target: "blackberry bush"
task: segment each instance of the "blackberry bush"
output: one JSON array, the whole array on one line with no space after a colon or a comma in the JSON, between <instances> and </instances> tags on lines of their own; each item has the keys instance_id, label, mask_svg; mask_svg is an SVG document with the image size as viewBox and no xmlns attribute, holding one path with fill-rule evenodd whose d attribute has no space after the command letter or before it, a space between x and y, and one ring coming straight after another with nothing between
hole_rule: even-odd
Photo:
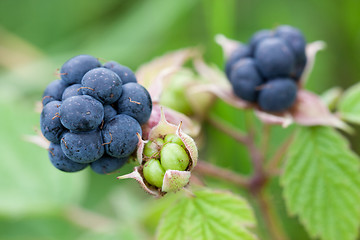
<instances>
[{"instance_id":1,"label":"blackberry bush","mask_svg":"<svg viewBox=\"0 0 360 240\"><path fill-rule=\"evenodd\" d=\"M272 191L273 182L279 181L275 188L280 188L289 214L297 216L310 237L325 240L353 240L357 237L360 224L360 207L356 203L360 201L360 158L351 151L346 141L334 128L338 128L349 133L354 131L345 121L360 125L358 100L360 95L360 86L353 87L342 96L336 89L327 92L321 101L319 96L304 89L304 82L313 65L316 52L324 47L324 43L320 41L307 44L301 32L293 27L284 25L271 30L261 30L255 33L245 45L222 36L217 38L224 50L226 59L225 72L202 61L199 50L185 49L170 53L143 66L137 72L138 82L130 69L115 62L108 62L101 66L96 58L86 55L81 55L67 61L61 69L61 79L50 83L44 92L43 107L40 119L42 133L50 141L49 154L50 161L57 169L67 172L80 171L89 165L94 172L101 174L111 173L125 164L130 157L137 160L138 164L131 173L117 177L121 179L134 178L146 192L158 198L169 195L177 200L155 209L145 206L158 216L160 211L165 211L158 226L156 238L160 240L175 239L294 239L277 222L278 218L272 198L278 201ZM201 127L205 122L236 141L228 147L229 142L216 141L216 155L209 146L208 153L201 156L207 160L199 160L197 143L201 148L212 133L200 134ZM227 124L217 111L208 113L217 97L225 101L217 106L232 105L245 120L243 126L233 126L239 122L238 116L232 124ZM207 182L207 176L233 184L249 201L232 193L206 189L213 181ZM287 137L282 144L278 144L278 136L273 135L271 129L273 125L280 125L285 128L293 123L298 125L287 131ZM239 156L235 154L228 155L228 151L234 151L234 144L240 144L249 153ZM230 167L241 166L247 159L251 167L245 175ZM257 227L256 217L261 219L263 226ZM193 59L193 65L185 64L188 59ZM258 210L255 218L252 205ZM231 166L229 157L236 158ZM178 195L167 194L184 190ZM334 219L343 219L334 225ZM220 161L223 167L214 165ZM328 217L319 220L319 215ZM261 122L256 122L255 115Z\"/></svg>"}]
</instances>

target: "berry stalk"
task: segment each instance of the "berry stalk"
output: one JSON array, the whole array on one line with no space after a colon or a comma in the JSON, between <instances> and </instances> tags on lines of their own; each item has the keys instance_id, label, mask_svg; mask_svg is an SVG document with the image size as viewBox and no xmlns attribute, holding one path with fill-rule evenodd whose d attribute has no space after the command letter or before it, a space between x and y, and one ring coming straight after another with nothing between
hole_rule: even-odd
<instances>
[{"instance_id":1,"label":"berry stalk","mask_svg":"<svg viewBox=\"0 0 360 240\"><path fill-rule=\"evenodd\" d=\"M286 235L280 225L278 218L275 213L274 207L265 195L267 184L273 175L274 172L278 171L278 164L285 154L288 147L291 141L287 141L279 149L266 167L265 155L266 147L260 149L255 143L255 127L253 124L250 113L247 113L245 119L248 132L244 133L237 129L225 123L221 120L215 117L209 117L207 120L210 124L228 135L248 149L253 167L253 172L249 177L241 175L205 162L199 161L198 165L195 171L200 174L215 177L232 183L248 191L258 205L259 210L266 225L271 239L280 240L287 239ZM262 142L260 146L267 146L270 138L268 135ZM267 134L270 134L270 126L265 126Z\"/></svg>"}]
</instances>

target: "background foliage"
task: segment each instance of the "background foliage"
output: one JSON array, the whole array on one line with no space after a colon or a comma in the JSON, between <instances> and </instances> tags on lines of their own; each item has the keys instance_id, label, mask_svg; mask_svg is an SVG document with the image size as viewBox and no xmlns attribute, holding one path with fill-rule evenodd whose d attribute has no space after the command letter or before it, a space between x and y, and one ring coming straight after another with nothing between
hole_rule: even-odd
<instances>
[{"instance_id":1,"label":"background foliage","mask_svg":"<svg viewBox=\"0 0 360 240\"><path fill-rule=\"evenodd\" d=\"M360 51L360 2L353 0L338 1L318 0L288 1L272 0L268 1L204 0L135 0L131 1L119 0L89 1L1 0L0 5L0 209L0 239L152 239L161 214L171 201L172 196L156 202L142 191L135 182L115 180L116 175L100 176L89 171L73 174L61 173L51 166L46 151L22 140L23 134L34 134L34 128L38 128L39 114L34 112L34 103L39 100L46 85L55 78L53 73L70 57L84 53L111 60L116 60L136 70L141 64L169 51L189 46L201 46L204 50L206 62L213 62L222 68L223 62L221 48L212 40L215 34L222 33L231 38L247 41L253 32L262 28L272 28L280 24L289 24L301 29L308 41L323 40L328 44L327 50L319 54L307 88L319 93L335 85L346 87L359 81ZM202 158L241 173L247 173L251 171L247 153L228 137L209 126L205 126L206 145L202 150ZM271 182L271 196L276 205L276 211L283 216L281 225L297 239L305 240L309 238L296 218L287 218L278 181ZM235 126L242 127L244 114L218 101L212 109L212 114L221 116ZM273 128L271 146L278 146L291 130ZM211 187L239 192L234 186L209 179L208 183ZM133 168L129 165L121 170L119 174L128 172ZM353 144L353 148L359 152L358 144ZM351 138L356 143L358 135ZM262 230L260 219L260 235Z\"/></svg>"}]
</instances>

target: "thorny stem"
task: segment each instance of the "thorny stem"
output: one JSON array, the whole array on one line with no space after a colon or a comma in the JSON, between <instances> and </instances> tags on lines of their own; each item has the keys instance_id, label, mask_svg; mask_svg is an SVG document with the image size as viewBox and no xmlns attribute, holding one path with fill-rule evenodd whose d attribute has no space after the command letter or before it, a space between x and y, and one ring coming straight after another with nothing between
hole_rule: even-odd
<instances>
[{"instance_id":1,"label":"thorny stem","mask_svg":"<svg viewBox=\"0 0 360 240\"><path fill-rule=\"evenodd\" d=\"M279 170L278 168L286 153L294 138L294 135L291 135L288 139L287 138L279 148L272 158L270 159L268 164L267 165L268 172L272 175L276 175L279 174Z\"/></svg>"},{"instance_id":2,"label":"thorny stem","mask_svg":"<svg viewBox=\"0 0 360 240\"><path fill-rule=\"evenodd\" d=\"M265 189L262 189L262 190L258 192L256 196L254 196L258 204L267 226L272 237L272 239L283 240L287 240L287 238L284 233L281 227L279 226L280 224L268 197L265 193Z\"/></svg>"},{"instance_id":3,"label":"thorny stem","mask_svg":"<svg viewBox=\"0 0 360 240\"><path fill-rule=\"evenodd\" d=\"M246 146L249 152L254 169L254 173L250 181L249 185L249 189L251 192L256 191L261 188L265 184L267 179L265 171L263 165L263 161L264 159L262 154L257 148L255 144L253 126L247 135L243 133L237 129L228 125L224 123L217 118L213 117L208 119L209 123L218 129L222 131L240 143Z\"/></svg>"},{"instance_id":4,"label":"thorny stem","mask_svg":"<svg viewBox=\"0 0 360 240\"><path fill-rule=\"evenodd\" d=\"M264 123L262 132L262 136L260 146L260 150L261 148L263 152L266 157L267 151L268 153L269 141L271 130L271 125Z\"/></svg>"},{"instance_id":5,"label":"thorny stem","mask_svg":"<svg viewBox=\"0 0 360 240\"><path fill-rule=\"evenodd\" d=\"M249 135L255 136L255 129L256 129L254 124L253 113L251 110L245 110L244 115L245 113L245 125L247 128Z\"/></svg>"},{"instance_id":6,"label":"thorny stem","mask_svg":"<svg viewBox=\"0 0 360 240\"><path fill-rule=\"evenodd\" d=\"M260 150L256 145L255 140L255 128L252 117L251 112L245 111L245 122L249 132L246 134L235 128L226 124L218 118L214 117L209 117L208 122L215 127L231 137L238 142L244 145L248 149L253 167L253 173L250 178L246 178L236 173L223 169L219 168L208 163L200 162L200 172L198 168L198 172L205 175L209 175L223 179L245 188L250 192L258 204L268 229L271 239L278 240L283 240L287 239L283 229L279 226L277 218L267 198L265 197L264 192L267 183L272 175L277 171L279 163L283 157L291 141L286 141L283 146L279 148L278 152L274 156L269 163L267 168L265 168L265 156L268 144L270 131L270 126L264 126L265 139L263 139ZM244 181L240 184L238 181L239 177Z\"/></svg>"},{"instance_id":7,"label":"thorny stem","mask_svg":"<svg viewBox=\"0 0 360 240\"><path fill-rule=\"evenodd\" d=\"M248 178L239 174L233 172L229 170L221 168L217 166L207 162L203 161L198 161L198 162L195 169L196 172L203 175L208 175L213 177L222 179L233 183L239 186L244 188L248 188L250 183Z\"/></svg>"},{"instance_id":8,"label":"thorny stem","mask_svg":"<svg viewBox=\"0 0 360 240\"><path fill-rule=\"evenodd\" d=\"M220 130L240 143L245 144L248 140L248 136L244 135L246 134L237 129L228 125L225 125L220 118L216 117L212 117L207 119L208 122L215 127Z\"/></svg>"}]
</instances>

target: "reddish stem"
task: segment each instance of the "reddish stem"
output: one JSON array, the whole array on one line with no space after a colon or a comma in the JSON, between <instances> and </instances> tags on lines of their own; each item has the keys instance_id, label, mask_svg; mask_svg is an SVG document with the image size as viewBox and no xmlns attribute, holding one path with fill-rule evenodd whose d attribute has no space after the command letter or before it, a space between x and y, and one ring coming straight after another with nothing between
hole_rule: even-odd
<instances>
[{"instance_id":1,"label":"reddish stem","mask_svg":"<svg viewBox=\"0 0 360 240\"><path fill-rule=\"evenodd\" d=\"M249 113L246 113L246 122L248 126L248 133L246 134L216 118L209 118L208 121L211 125L215 127L231 137L238 142L246 146L250 155L251 160L253 167L253 173L250 178L245 181L241 175L210 165L202 163L200 165L201 173L221 178L245 188L252 193L252 195L258 204L268 229L271 239L278 240L283 240L287 239L285 234L278 224L278 220L273 211L270 204L264 194L264 191L268 181L272 175L271 173L275 172L278 164L282 157L285 153L291 141L287 141L278 151L270 162L268 169L271 169L271 172L265 169L265 156L269 139L269 135L261 143L262 148L260 150L255 143L255 128L252 119L249 118ZM270 126L266 126L266 134L270 134ZM239 177L244 182L239 183Z\"/></svg>"},{"instance_id":2,"label":"reddish stem","mask_svg":"<svg viewBox=\"0 0 360 240\"><path fill-rule=\"evenodd\" d=\"M210 163L203 161L198 161L198 162L194 170L198 173L202 175L207 175L228 181L237 185L244 188L248 188L250 184L250 180L246 177L226 169L224 169Z\"/></svg>"}]
</instances>

